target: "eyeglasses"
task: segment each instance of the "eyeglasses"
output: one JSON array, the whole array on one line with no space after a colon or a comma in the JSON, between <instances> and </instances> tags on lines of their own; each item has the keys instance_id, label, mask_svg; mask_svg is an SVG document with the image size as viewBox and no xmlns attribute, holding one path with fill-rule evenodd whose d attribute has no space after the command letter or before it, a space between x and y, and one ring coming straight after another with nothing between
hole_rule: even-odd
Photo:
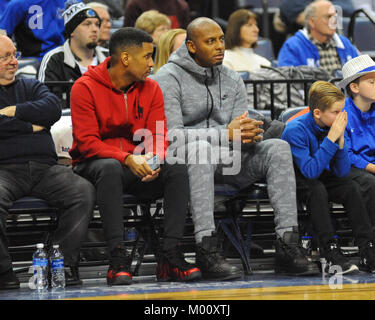
<instances>
[{"instance_id":1,"label":"eyeglasses","mask_svg":"<svg viewBox=\"0 0 375 320\"><path fill-rule=\"evenodd\" d=\"M21 52L17 52L19 51L12 53L8 53L8 54L4 56L0 56L0 62L7 63L9 63L12 59L16 58L15 59L19 60L21 57Z\"/></svg>"}]
</instances>

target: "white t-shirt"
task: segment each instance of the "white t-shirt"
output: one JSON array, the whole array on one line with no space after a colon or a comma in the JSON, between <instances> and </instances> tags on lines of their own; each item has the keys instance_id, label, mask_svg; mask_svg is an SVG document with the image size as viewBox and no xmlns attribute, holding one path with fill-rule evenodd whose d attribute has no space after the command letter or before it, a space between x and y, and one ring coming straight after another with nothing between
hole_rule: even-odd
<instances>
[{"instance_id":1,"label":"white t-shirt","mask_svg":"<svg viewBox=\"0 0 375 320\"><path fill-rule=\"evenodd\" d=\"M80 62L76 60L76 62L78 65L80 69L82 76L88 69L88 67L83 66L79 63ZM97 56L94 56L93 60L92 61L91 65L94 66L98 65L98 61Z\"/></svg>"}]
</instances>

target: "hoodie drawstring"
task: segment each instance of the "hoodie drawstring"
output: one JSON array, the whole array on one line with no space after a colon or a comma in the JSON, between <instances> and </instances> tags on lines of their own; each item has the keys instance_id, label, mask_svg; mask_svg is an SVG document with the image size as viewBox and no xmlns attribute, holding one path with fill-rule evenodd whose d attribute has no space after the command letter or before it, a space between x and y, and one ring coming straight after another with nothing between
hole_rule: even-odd
<instances>
[{"instance_id":1,"label":"hoodie drawstring","mask_svg":"<svg viewBox=\"0 0 375 320\"><path fill-rule=\"evenodd\" d=\"M208 109L208 104L209 106L208 100L208 96L210 96L211 103L211 107L206 118L207 129L208 127L209 129L209 120L213 111L214 106L214 102L212 94L208 86L208 76L206 73L206 78L204 82L207 92L208 92L206 106L207 104L207 111ZM220 111L222 106L221 95L221 79L220 72L218 69L219 75L219 93L220 109ZM212 78L214 78L214 71L212 67L211 70Z\"/></svg>"}]
</instances>

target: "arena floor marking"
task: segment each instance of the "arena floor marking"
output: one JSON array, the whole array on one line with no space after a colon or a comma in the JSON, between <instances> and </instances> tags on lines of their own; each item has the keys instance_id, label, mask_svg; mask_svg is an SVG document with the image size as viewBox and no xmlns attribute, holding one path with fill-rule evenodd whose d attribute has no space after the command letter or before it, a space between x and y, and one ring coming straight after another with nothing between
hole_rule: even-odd
<instances>
[{"instance_id":1,"label":"arena floor marking","mask_svg":"<svg viewBox=\"0 0 375 320\"><path fill-rule=\"evenodd\" d=\"M136 294L122 294L105 296L89 297L73 298L73 300L225 300L315 300L375 300L375 284L343 284L341 288L332 288L328 285L300 286L261 288L230 289L224 290L210 290L182 292L165 292Z\"/></svg>"}]
</instances>

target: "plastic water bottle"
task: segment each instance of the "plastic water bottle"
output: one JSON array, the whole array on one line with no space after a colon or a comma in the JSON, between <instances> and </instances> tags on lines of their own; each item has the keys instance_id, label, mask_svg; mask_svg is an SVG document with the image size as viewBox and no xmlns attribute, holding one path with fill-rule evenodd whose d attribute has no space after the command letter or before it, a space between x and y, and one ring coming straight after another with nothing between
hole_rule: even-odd
<instances>
[{"instance_id":1,"label":"plastic water bottle","mask_svg":"<svg viewBox=\"0 0 375 320\"><path fill-rule=\"evenodd\" d=\"M132 253L135 242L137 239L138 233L135 227L129 227L131 228L127 228L125 232L125 240L126 250L127 254L131 255Z\"/></svg>"},{"instance_id":2,"label":"plastic water bottle","mask_svg":"<svg viewBox=\"0 0 375 320\"><path fill-rule=\"evenodd\" d=\"M44 290L48 288L48 281L47 276L48 262L47 255L44 249L44 244L42 243L38 243L37 246L37 250L34 252L33 257L33 266L35 289L40 290Z\"/></svg>"},{"instance_id":3,"label":"plastic water bottle","mask_svg":"<svg viewBox=\"0 0 375 320\"><path fill-rule=\"evenodd\" d=\"M53 250L50 257L51 275L51 287L54 288L64 288L65 286L65 278L64 263L64 259L63 255L60 250L58 244L54 244L56 245L53 245Z\"/></svg>"}]
</instances>

